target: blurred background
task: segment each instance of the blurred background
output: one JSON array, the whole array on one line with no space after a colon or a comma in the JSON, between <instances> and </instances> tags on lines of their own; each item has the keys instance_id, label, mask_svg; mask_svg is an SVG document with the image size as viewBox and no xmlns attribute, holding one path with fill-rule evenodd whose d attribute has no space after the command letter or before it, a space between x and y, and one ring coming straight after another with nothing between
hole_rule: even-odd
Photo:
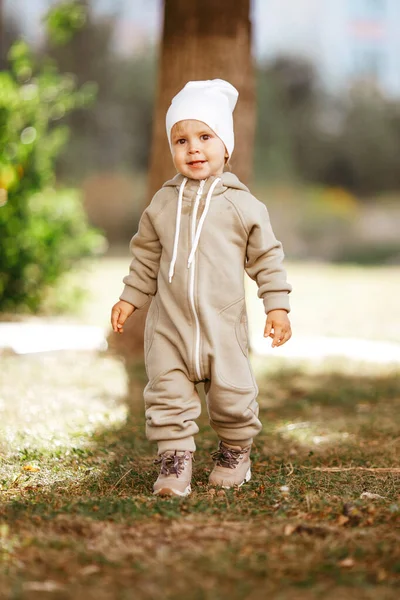
<instances>
[{"instance_id":1,"label":"blurred background","mask_svg":"<svg viewBox=\"0 0 400 600\"><path fill-rule=\"evenodd\" d=\"M1 102L0 213L2 269L0 310L8 312L22 305L35 312L47 304L39 289L52 284L81 257L123 254L128 259L127 245L136 228L141 213L150 196L151 152L157 146L153 124L162 64L162 36L165 4L160 0L84 0L70 3L53 0L1 0ZM394 266L400 263L400 3L393 0L254 0L243 3L243 24L249 20L255 101L254 144L238 144L235 151L239 175L245 157L252 162L243 175L257 197L267 204L278 237L283 240L288 260ZM243 106L247 106L246 83L238 80ZM17 220L24 213L27 225L22 232ZM53 251L59 258L42 260ZM160 118L159 136L165 136ZM73 301L64 294L64 305ZM21 253L27 256L21 267Z\"/></svg>"}]
</instances>

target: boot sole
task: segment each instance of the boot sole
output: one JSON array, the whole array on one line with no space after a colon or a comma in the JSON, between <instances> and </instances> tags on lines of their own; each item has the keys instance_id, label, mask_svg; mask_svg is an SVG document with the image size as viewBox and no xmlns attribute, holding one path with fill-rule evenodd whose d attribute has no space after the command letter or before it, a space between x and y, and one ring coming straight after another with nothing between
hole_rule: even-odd
<instances>
[{"instance_id":1,"label":"boot sole","mask_svg":"<svg viewBox=\"0 0 400 600\"><path fill-rule=\"evenodd\" d=\"M245 476L244 482L243 480L242 483L233 485L234 486L220 486L224 489L230 489L233 487L240 487L251 480L251 468L249 468Z\"/></svg>"},{"instance_id":2,"label":"boot sole","mask_svg":"<svg viewBox=\"0 0 400 600\"><path fill-rule=\"evenodd\" d=\"M191 487L190 485L182 492L178 491L171 488L165 487L153 492L153 495L162 496L167 496L184 497L188 496L191 492Z\"/></svg>"}]
</instances>

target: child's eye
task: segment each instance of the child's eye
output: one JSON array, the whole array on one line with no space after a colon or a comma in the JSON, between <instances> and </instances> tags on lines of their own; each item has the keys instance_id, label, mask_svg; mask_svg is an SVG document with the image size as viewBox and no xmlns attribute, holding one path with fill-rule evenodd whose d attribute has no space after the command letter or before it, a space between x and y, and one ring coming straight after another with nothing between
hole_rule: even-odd
<instances>
[{"instance_id":1,"label":"child's eye","mask_svg":"<svg viewBox=\"0 0 400 600\"><path fill-rule=\"evenodd\" d=\"M183 145L181 144L185 143L186 140L183 138L179 139L178 139L176 143L179 144Z\"/></svg>"},{"instance_id":2,"label":"child's eye","mask_svg":"<svg viewBox=\"0 0 400 600\"><path fill-rule=\"evenodd\" d=\"M212 137L208 134L204 134L200 137L204 140L207 140L211 138Z\"/></svg>"}]
</instances>

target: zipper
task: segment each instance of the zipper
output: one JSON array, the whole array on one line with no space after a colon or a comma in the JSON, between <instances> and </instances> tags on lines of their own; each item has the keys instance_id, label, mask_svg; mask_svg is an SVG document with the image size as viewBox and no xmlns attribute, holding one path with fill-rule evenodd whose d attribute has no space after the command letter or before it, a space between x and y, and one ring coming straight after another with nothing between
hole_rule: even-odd
<instances>
[{"instance_id":1,"label":"zipper","mask_svg":"<svg viewBox=\"0 0 400 600\"><path fill-rule=\"evenodd\" d=\"M201 381L200 358L200 324L198 314L195 305L194 293L195 273L195 267L196 259L194 256L190 265L189 290L189 296L193 314L194 315L196 332L195 347L195 370L198 380ZM206 180L201 180L197 193L196 192L195 204L193 209L191 227L191 243L193 248L196 231L196 221L199 204Z\"/></svg>"}]
</instances>

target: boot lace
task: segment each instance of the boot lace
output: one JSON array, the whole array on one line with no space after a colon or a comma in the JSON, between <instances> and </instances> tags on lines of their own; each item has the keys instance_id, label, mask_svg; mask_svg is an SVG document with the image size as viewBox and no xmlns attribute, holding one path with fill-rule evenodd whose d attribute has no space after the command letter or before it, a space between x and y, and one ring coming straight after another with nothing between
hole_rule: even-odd
<instances>
[{"instance_id":1,"label":"boot lace","mask_svg":"<svg viewBox=\"0 0 400 600\"><path fill-rule=\"evenodd\" d=\"M173 454L162 454L159 458L154 461L154 464L161 464L160 474L165 475L175 474L177 478L182 472L185 466L185 460L189 459L188 454L179 454L179 456L176 452Z\"/></svg>"},{"instance_id":2,"label":"boot lace","mask_svg":"<svg viewBox=\"0 0 400 600\"><path fill-rule=\"evenodd\" d=\"M218 450L211 454L213 461L215 461L218 466L234 469L239 463L239 459L242 458L245 449L238 450L230 448L220 444Z\"/></svg>"}]
</instances>

